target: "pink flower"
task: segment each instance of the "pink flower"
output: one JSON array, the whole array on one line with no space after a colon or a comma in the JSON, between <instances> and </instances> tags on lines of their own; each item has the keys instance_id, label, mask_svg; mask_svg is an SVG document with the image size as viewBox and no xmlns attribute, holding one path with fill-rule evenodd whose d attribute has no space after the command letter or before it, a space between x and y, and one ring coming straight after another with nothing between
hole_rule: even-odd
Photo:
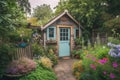
<instances>
[{"instance_id":1,"label":"pink flower","mask_svg":"<svg viewBox=\"0 0 120 80\"><path fill-rule=\"evenodd\" d=\"M112 64L114 68L117 68L118 66L119 65L115 62L112 63L114 64Z\"/></svg>"},{"instance_id":2,"label":"pink flower","mask_svg":"<svg viewBox=\"0 0 120 80\"><path fill-rule=\"evenodd\" d=\"M113 78L111 79L115 78L115 75L113 73L110 73L110 78Z\"/></svg>"},{"instance_id":3,"label":"pink flower","mask_svg":"<svg viewBox=\"0 0 120 80\"><path fill-rule=\"evenodd\" d=\"M105 64L108 60L107 58L104 58L97 61L101 64Z\"/></svg>"},{"instance_id":4,"label":"pink flower","mask_svg":"<svg viewBox=\"0 0 120 80\"><path fill-rule=\"evenodd\" d=\"M94 61L96 61L96 58L94 57L91 59Z\"/></svg>"},{"instance_id":5,"label":"pink flower","mask_svg":"<svg viewBox=\"0 0 120 80\"><path fill-rule=\"evenodd\" d=\"M107 73L108 72L104 71L103 74L106 75Z\"/></svg>"},{"instance_id":6,"label":"pink flower","mask_svg":"<svg viewBox=\"0 0 120 80\"><path fill-rule=\"evenodd\" d=\"M96 66L94 64L90 64L90 67L94 70L96 70Z\"/></svg>"}]
</instances>

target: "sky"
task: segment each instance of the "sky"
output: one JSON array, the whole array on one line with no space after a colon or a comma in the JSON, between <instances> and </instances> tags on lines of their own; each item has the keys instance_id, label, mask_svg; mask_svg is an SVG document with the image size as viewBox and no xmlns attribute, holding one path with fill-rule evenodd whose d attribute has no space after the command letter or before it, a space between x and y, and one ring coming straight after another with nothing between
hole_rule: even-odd
<instances>
[{"instance_id":1,"label":"sky","mask_svg":"<svg viewBox=\"0 0 120 80\"><path fill-rule=\"evenodd\" d=\"M39 5L46 4L50 5L51 8L54 12L54 6L55 8L58 4L59 0L29 0L29 1L31 5L31 9L34 10L32 9Z\"/></svg>"}]
</instances>

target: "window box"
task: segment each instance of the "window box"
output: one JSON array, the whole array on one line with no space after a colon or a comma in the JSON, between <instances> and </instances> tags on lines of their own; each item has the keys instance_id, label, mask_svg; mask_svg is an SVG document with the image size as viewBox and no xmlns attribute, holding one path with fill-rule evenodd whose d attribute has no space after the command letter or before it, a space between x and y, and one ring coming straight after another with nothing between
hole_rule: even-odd
<instances>
[{"instance_id":1,"label":"window box","mask_svg":"<svg viewBox=\"0 0 120 80\"><path fill-rule=\"evenodd\" d=\"M51 40L47 40L46 43L49 44L56 44L58 42L56 40L50 39Z\"/></svg>"}]
</instances>

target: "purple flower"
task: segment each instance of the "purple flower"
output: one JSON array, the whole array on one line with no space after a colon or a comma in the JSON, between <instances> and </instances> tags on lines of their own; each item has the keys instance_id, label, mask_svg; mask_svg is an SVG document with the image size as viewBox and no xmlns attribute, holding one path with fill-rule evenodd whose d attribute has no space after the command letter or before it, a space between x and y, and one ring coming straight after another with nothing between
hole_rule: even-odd
<instances>
[{"instance_id":1,"label":"purple flower","mask_svg":"<svg viewBox=\"0 0 120 80\"><path fill-rule=\"evenodd\" d=\"M113 62L112 65L115 69L116 68L118 67L118 64L115 62Z\"/></svg>"},{"instance_id":2,"label":"purple flower","mask_svg":"<svg viewBox=\"0 0 120 80\"><path fill-rule=\"evenodd\" d=\"M112 73L110 73L110 78L114 79L115 77L116 76Z\"/></svg>"},{"instance_id":3,"label":"purple flower","mask_svg":"<svg viewBox=\"0 0 120 80\"><path fill-rule=\"evenodd\" d=\"M106 75L107 73L108 72L104 71L103 74Z\"/></svg>"}]
</instances>

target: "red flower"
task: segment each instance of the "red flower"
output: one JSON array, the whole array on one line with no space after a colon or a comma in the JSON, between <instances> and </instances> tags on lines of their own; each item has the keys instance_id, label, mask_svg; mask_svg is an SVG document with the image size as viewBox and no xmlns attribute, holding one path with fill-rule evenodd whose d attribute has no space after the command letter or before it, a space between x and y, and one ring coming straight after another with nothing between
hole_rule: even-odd
<instances>
[{"instance_id":1,"label":"red flower","mask_svg":"<svg viewBox=\"0 0 120 80\"><path fill-rule=\"evenodd\" d=\"M94 70L96 70L96 66L94 64L90 64L90 67Z\"/></svg>"}]
</instances>

